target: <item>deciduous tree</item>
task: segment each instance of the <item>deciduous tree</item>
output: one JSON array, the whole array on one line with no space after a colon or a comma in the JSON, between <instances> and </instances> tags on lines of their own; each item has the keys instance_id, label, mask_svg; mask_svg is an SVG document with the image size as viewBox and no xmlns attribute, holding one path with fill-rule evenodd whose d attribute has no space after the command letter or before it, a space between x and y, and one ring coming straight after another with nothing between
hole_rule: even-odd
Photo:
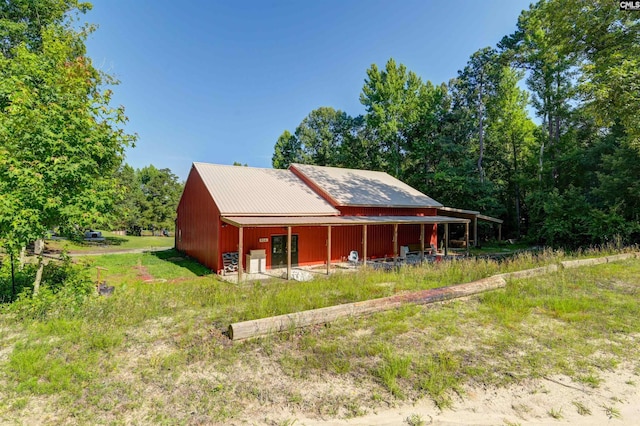
<instances>
[{"instance_id":1,"label":"deciduous tree","mask_svg":"<svg viewBox=\"0 0 640 426\"><path fill-rule=\"evenodd\" d=\"M91 28L85 27L79 30L70 24L70 15L89 9L89 4L72 1L42 1L0 2L0 43L3 55L0 55L0 194L0 242L9 252L44 235L46 230L56 226L87 226L100 221L103 213L111 209L116 187L114 174L121 163L125 147L133 142L133 138L119 127L126 121L123 108L110 107L111 93L104 85L115 83L110 77L94 68L86 53L84 42ZM33 291L38 289L39 283L37 279Z\"/></svg>"}]
</instances>

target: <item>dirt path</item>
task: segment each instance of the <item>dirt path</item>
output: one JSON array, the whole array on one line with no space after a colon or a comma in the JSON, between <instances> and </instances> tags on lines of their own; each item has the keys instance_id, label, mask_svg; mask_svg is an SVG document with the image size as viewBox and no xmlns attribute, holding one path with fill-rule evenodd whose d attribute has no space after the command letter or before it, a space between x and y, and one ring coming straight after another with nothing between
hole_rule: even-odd
<instances>
[{"instance_id":1,"label":"dirt path","mask_svg":"<svg viewBox=\"0 0 640 426\"><path fill-rule=\"evenodd\" d=\"M134 267L138 272L138 277L144 282L150 282L154 280L154 277L151 275L146 267L139 264L139 265Z\"/></svg>"},{"instance_id":2,"label":"dirt path","mask_svg":"<svg viewBox=\"0 0 640 426\"><path fill-rule=\"evenodd\" d=\"M396 408L383 410L353 419L320 421L311 419L299 418L296 424L311 426L328 425L370 426L383 426L415 424L449 426L476 425L556 425L571 424L591 426L608 425L640 425L640 378L630 365L611 372L604 372L601 376L603 380L597 388L591 388L581 383L577 383L565 376L557 376L528 381L520 385L506 388L489 388L483 389L466 387L462 396L458 398L450 409L440 410L429 400L423 400L414 405L403 405Z\"/></svg>"},{"instance_id":3,"label":"dirt path","mask_svg":"<svg viewBox=\"0 0 640 426\"><path fill-rule=\"evenodd\" d=\"M170 247L153 247L147 248L125 249L108 249L89 251L71 251L67 254L71 257L92 256L96 256L108 254L122 254L137 253L152 252L169 250L173 248L172 246ZM45 256L54 258L58 258L58 253L45 253Z\"/></svg>"}]
</instances>

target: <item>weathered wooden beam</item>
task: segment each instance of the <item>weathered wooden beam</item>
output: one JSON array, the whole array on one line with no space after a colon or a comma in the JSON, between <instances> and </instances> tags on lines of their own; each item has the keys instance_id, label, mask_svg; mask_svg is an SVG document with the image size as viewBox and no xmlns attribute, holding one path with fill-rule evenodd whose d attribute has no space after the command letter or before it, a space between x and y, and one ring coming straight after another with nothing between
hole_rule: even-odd
<instances>
[{"instance_id":1,"label":"weathered wooden beam","mask_svg":"<svg viewBox=\"0 0 640 426\"><path fill-rule=\"evenodd\" d=\"M474 243L474 247L477 247L478 245L478 217L474 215L473 224L474 237L473 239Z\"/></svg>"},{"instance_id":2,"label":"weathered wooden beam","mask_svg":"<svg viewBox=\"0 0 640 426\"><path fill-rule=\"evenodd\" d=\"M500 275L487 278L468 283L446 287L396 295L388 297L322 308L248 321L233 323L228 326L228 335L231 340L239 340L289 330L293 328L325 323L341 318L352 316L357 316L394 309L406 304L429 304L472 295L506 286L506 281Z\"/></svg>"},{"instance_id":3,"label":"weathered wooden beam","mask_svg":"<svg viewBox=\"0 0 640 426\"><path fill-rule=\"evenodd\" d=\"M395 265L398 255L398 224L396 223L397 224L393 224L393 247L394 265Z\"/></svg>"},{"instance_id":4,"label":"weathered wooden beam","mask_svg":"<svg viewBox=\"0 0 640 426\"><path fill-rule=\"evenodd\" d=\"M367 226L365 223L363 226L363 266L366 266L367 258Z\"/></svg>"},{"instance_id":5,"label":"weathered wooden beam","mask_svg":"<svg viewBox=\"0 0 640 426\"><path fill-rule=\"evenodd\" d=\"M506 279L513 278L526 278L543 275L549 273L558 271L559 269L558 265L552 264L552 265L524 270L506 273L498 275Z\"/></svg>"},{"instance_id":6,"label":"weathered wooden beam","mask_svg":"<svg viewBox=\"0 0 640 426\"><path fill-rule=\"evenodd\" d=\"M446 256L448 255L449 239L449 225L450 224L446 223L444 225L444 238L445 242L444 247L444 255Z\"/></svg>"},{"instance_id":7,"label":"weathered wooden beam","mask_svg":"<svg viewBox=\"0 0 640 426\"><path fill-rule=\"evenodd\" d=\"M243 227L239 227L238 230L238 236L239 240L238 247L238 283L242 282L243 278Z\"/></svg>"},{"instance_id":8,"label":"weathered wooden beam","mask_svg":"<svg viewBox=\"0 0 640 426\"><path fill-rule=\"evenodd\" d=\"M470 251L469 244L469 222L466 222L465 225L465 241L466 251L467 257L469 254L469 249Z\"/></svg>"},{"instance_id":9,"label":"weathered wooden beam","mask_svg":"<svg viewBox=\"0 0 640 426\"><path fill-rule=\"evenodd\" d=\"M332 233L331 225L328 225L327 230L327 275L331 274L330 273L331 255L331 231Z\"/></svg>"},{"instance_id":10,"label":"weathered wooden beam","mask_svg":"<svg viewBox=\"0 0 640 426\"><path fill-rule=\"evenodd\" d=\"M595 258L581 259L561 262L562 267L567 269L572 268L588 265L595 265L600 264L607 263L607 257L602 257L600 258Z\"/></svg>"},{"instance_id":11,"label":"weathered wooden beam","mask_svg":"<svg viewBox=\"0 0 640 426\"><path fill-rule=\"evenodd\" d=\"M292 227L288 225L287 230L287 280L291 280L291 255L292 233Z\"/></svg>"},{"instance_id":12,"label":"weathered wooden beam","mask_svg":"<svg viewBox=\"0 0 640 426\"><path fill-rule=\"evenodd\" d=\"M637 257L637 253L622 253L624 254L612 255L606 257L608 262L611 262L620 260L624 260Z\"/></svg>"},{"instance_id":13,"label":"weathered wooden beam","mask_svg":"<svg viewBox=\"0 0 640 426\"><path fill-rule=\"evenodd\" d=\"M420 245L421 249L420 251L421 255L420 256L421 260L424 260L425 242L425 226L422 222L422 224L420 224Z\"/></svg>"}]
</instances>

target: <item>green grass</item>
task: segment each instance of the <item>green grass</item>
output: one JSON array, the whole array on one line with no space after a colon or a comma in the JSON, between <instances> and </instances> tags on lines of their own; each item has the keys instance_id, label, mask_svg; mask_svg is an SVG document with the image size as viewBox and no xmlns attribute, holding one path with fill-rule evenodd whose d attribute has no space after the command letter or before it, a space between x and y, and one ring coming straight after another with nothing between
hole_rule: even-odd
<instances>
[{"instance_id":1,"label":"green grass","mask_svg":"<svg viewBox=\"0 0 640 426\"><path fill-rule=\"evenodd\" d=\"M105 266L104 278L116 288L112 297L94 297L79 310L44 321L17 322L8 314L0 315L0 422L17 422L38 407L45 412L55 407L58 418L72 418L82 424L107 423L239 423L259 418L266 409L285 406L307 416L348 417L424 397L431 398L440 408L447 408L464 384L507 385L524 379L561 374L595 388L599 383L600 372L614 370L622 360L640 366L639 315L640 261L634 260L562 271L538 278L510 280L506 288L469 299L430 306L410 306L365 317L347 319L241 342L230 342L223 333L231 322L367 299L472 280L498 273L553 263L566 257L549 252L534 256L526 254L500 264L487 261L443 263L389 273L370 271L354 274L340 274L303 283L278 280L237 285L218 280L204 268L171 249L164 252L87 257L90 267ZM274 425L290 420L290 414L283 412L282 416L263 421ZM610 418L620 414L614 407L603 407ZM140 271L154 278L153 282L143 282ZM589 408L574 404L585 416ZM561 411L550 407L550 414L562 415ZM42 423L56 424L54 415Z\"/></svg>"},{"instance_id":2,"label":"green grass","mask_svg":"<svg viewBox=\"0 0 640 426\"><path fill-rule=\"evenodd\" d=\"M473 255L504 254L511 254L526 250L531 249L532 245L525 241L520 241L511 243L507 240L499 241L495 241L484 242L480 242L480 245L476 247L470 247L470 253Z\"/></svg>"},{"instance_id":3,"label":"green grass","mask_svg":"<svg viewBox=\"0 0 640 426\"><path fill-rule=\"evenodd\" d=\"M61 251L65 250L72 253L111 251L134 249L146 249L162 247L174 247L174 237L150 236L123 236L114 234L108 231L103 231L102 234L105 238L105 242L86 242L63 240L54 240L50 239L46 240L46 246L48 250L57 251Z\"/></svg>"}]
</instances>

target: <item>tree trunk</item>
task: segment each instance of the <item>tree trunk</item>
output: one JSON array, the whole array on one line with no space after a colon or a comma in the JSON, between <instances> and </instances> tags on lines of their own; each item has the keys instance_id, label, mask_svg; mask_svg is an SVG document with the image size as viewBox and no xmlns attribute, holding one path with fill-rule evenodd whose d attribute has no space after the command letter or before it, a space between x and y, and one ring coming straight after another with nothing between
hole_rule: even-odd
<instances>
[{"instance_id":1,"label":"tree trunk","mask_svg":"<svg viewBox=\"0 0 640 426\"><path fill-rule=\"evenodd\" d=\"M19 258L19 270L22 271L24 267L26 260L26 247L22 247L20 251Z\"/></svg>"},{"instance_id":2,"label":"tree trunk","mask_svg":"<svg viewBox=\"0 0 640 426\"><path fill-rule=\"evenodd\" d=\"M12 301L15 300L15 280L14 261L14 256L13 251L10 252L11 270L12 292Z\"/></svg>"},{"instance_id":3,"label":"tree trunk","mask_svg":"<svg viewBox=\"0 0 640 426\"><path fill-rule=\"evenodd\" d=\"M482 94L483 86L482 83L480 87L478 112L479 114L479 125L478 129L479 137L479 153L478 164L477 162L479 172L480 182L483 183L484 181L483 159L484 151L484 131L483 127L484 117L484 106L482 100Z\"/></svg>"},{"instance_id":4,"label":"tree trunk","mask_svg":"<svg viewBox=\"0 0 640 426\"><path fill-rule=\"evenodd\" d=\"M517 223L516 224L517 238L519 239L521 235L520 222L520 199L518 179L517 154L517 149L515 141L512 141L513 149L513 159L514 173L515 195L515 203L516 219Z\"/></svg>"},{"instance_id":5,"label":"tree trunk","mask_svg":"<svg viewBox=\"0 0 640 426\"><path fill-rule=\"evenodd\" d=\"M42 256L42 255L38 256L38 268L34 282L33 293L34 296L38 294L41 282L44 265L44 264Z\"/></svg>"},{"instance_id":6,"label":"tree trunk","mask_svg":"<svg viewBox=\"0 0 640 426\"><path fill-rule=\"evenodd\" d=\"M544 140L542 140L540 149L539 158L539 173L538 178L540 182L542 182L543 170L543 158L544 154L545 146Z\"/></svg>"},{"instance_id":7,"label":"tree trunk","mask_svg":"<svg viewBox=\"0 0 640 426\"><path fill-rule=\"evenodd\" d=\"M44 265L43 258L42 254L44 246L44 240L39 239L34 242L34 254L38 256L38 268L34 282L33 294L34 296L38 294L43 272Z\"/></svg>"}]
</instances>

